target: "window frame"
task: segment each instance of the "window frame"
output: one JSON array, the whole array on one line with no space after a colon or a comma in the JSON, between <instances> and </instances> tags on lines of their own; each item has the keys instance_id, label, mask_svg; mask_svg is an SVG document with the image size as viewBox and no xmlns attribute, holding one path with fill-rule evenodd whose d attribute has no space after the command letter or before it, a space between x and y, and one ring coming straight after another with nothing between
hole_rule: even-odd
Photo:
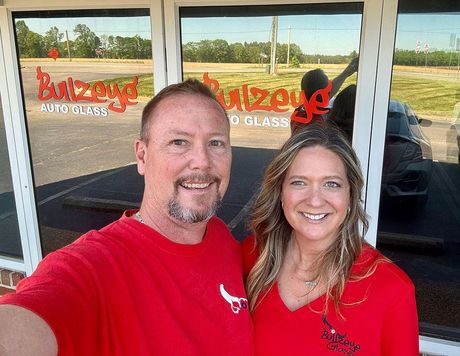
<instances>
[{"instance_id":1,"label":"window frame","mask_svg":"<svg viewBox=\"0 0 460 356\"><path fill-rule=\"evenodd\" d=\"M152 36L152 54L155 91L157 92L167 85L178 82L182 77L179 7L184 6L261 5L261 0L137 0L133 2L118 0L100 0L96 6L93 0L82 0L70 2L63 6L62 0L42 0L39 5L30 6L30 0L0 0L0 56L4 59L0 64L0 89L17 213L24 259L16 260L0 256L0 267L26 272L29 276L42 258L30 159L18 67L17 62L11 12L17 11L84 9L103 9L137 7L145 7L150 9ZM353 134L353 145L360 160L365 178L365 188L363 196L366 210L372 217L366 240L375 247L376 242L380 195L380 188L383 159L386 119L390 88L398 6L398 0L360 0L364 3L360 47L360 63L358 75L356 106L356 122ZM420 352L430 352L438 354L460 354L460 343L420 336ZM355 0L285 0L266 0L262 4L271 5L319 3L356 2Z\"/></svg>"}]
</instances>

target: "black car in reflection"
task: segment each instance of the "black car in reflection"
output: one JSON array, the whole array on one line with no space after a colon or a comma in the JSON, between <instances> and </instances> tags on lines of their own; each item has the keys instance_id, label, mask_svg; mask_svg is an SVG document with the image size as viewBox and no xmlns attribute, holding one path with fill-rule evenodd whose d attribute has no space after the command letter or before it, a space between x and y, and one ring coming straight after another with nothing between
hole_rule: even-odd
<instances>
[{"instance_id":1,"label":"black car in reflection","mask_svg":"<svg viewBox=\"0 0 460 356\"><path fill-rule=\"evenodd\" d=\"M384 154L382 181L382 197L385 198L397 199L406 203L411 203L422 204L426 203L428 196L429 184L432 173L432 150L429 140L423 133L420 126L420 120L409 105L396 100L390 100L387 124L387 129Z\"/></svg>"}]
</instances>

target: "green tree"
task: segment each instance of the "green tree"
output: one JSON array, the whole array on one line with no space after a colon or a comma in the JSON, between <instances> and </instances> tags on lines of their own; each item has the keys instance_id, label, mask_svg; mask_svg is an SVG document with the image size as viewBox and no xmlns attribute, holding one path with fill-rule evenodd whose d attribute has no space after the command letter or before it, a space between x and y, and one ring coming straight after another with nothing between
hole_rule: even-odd
<instances>
[{"instance_id":1,"label":"green tree","mask_svg":"<svg viewBox=\"0 0 460 356\"><path fill-rule=\"evenodd\" d=\"M183 61L188 62L197 62L198 58L197 53L199 45L197 42L188 42L182 46L182 57Z\"/></svg>"},{"instance_id":2,"label":"green tree","mask_svg":"<svg viewBox=\"0 0 460 356\"><path fill-rule=\"evenodd\" d=\"M64 35L64 34L60 32L58 28L55 26L53 26L46 32L44 37L43 38L43 43L46 51L50 51L53 48L57 48L58 52L62 54L64 50L64 43L61 42Z\"/></svg>"},{"instance_id":3,"label":"green tree","mask_svg":"<svg viewBox=\"0 0 460 356\"><path fill-rule=\"evenodd\" d=\"M16 21L16 33L17 43L19 51L19 56L22 58L37 58L46 57L47 52L43 45L43 37L37 33L29 30L29 29L23 20Z\"/></svg>"},{"instance_id":4,"label":"green tree","mask_svg":"<svg viewBox=\"0 0 460 356\"><path fill-rule=\"evenodd\" d=\"M292 57L294 58L291 58L289 67L295 68L299 68L300 66L300 65L299 61L297 57Z\"/></svg>"},{"instance_id":5,"label":"green tree","mask_svg":"<svg viewBox=\"0 0 460 356\"><path fill-rule=\"evenodd\" d=\"M74 55L78 57L88 58L92 58L96 57L95 51L101 44L100 40L93 31L91 31L89 27L84 24L77 24L74 29L74 33L77 35L74 42Z\"/></svg>"}]
</instances>

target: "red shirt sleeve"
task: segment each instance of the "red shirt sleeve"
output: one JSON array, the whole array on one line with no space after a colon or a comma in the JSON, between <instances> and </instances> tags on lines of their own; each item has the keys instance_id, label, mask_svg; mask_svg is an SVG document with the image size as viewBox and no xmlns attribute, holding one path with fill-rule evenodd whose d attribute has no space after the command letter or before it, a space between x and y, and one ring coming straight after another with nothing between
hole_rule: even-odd
<instances>
[{"instance_id":1,"label":"red shirt sleeve","mask_svg":"<svg viewBox=\"0 0 460 356\"><path fill-rule=\"evenodd\" d=\"M397 356L401 355L414 356L419 356L419 336L418 321L415 294L415 288L412 286L405 295L401 296L399 303L392 308L383 321L382 334L382 355L389 356Z\"/></svg>"}]
</instances>

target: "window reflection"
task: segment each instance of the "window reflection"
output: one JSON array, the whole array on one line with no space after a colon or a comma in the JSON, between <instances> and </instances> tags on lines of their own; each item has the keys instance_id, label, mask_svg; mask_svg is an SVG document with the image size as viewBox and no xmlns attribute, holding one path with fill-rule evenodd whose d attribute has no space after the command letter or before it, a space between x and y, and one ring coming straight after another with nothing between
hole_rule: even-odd
<instances>
[{"instance_id":1,"label":"window reflection","mask_svg":"<svg viewBox=\"0 0 460 356\"><path fill-rule=\"evenodd\" d=\"M44 255L69 243L86 231L104 226L119 217L123 209L137 206L142 196L143 184L134 167L133 140L138 136L142 107L153 95L153 87L150 18L148 9L114 9L108 10L94 10L18 12L13 13L26 111L26 117L31 150L36 199L38 207L42 246Z\"/></svg>"},{"instance_id":2,"label":"window reflection","mask_svg":"<svg viewBox=\"0 0 460 356\"><path fill-rule=\"evenodd\" d=\"M436 337L460 341L460 304L457 297L460 290L460 247L458 239L460 228L460 194L458 188L460 179L458 147L460 92L458 62L460 58L460 2L439 2L428 7L425 2L416 3L406 0L400 1L398 18L392 79L385 145L382 179L382 187L377 246L402 267L410 275L416 286L421 335Z\"/></svg>"},{"instance_id":3,"label":"window reflection","mask_svg":"<svg viewBox=\"0 0 460 356\"><path fill-rule=\"evenodd\" d=\"M189 7L180 7L183 77L194 77L207 83L214 89L229 112L231 125L232 145L240 147L278 149L290 135L290 117L295 108L302 104L301 83L304 74L315 69L321 69L330 80L337 78L358 54L361 29L363 3L338 3L334 4L310 4L273 6ZM331 99L338 90L356 82L356 75L352 71L337 88L333 87L327 99ZM320 104L312 104L311 111L322 109Z\"/></svg>"},{"instance_id":4,"label":"window reflection","mask_svg":"<svg viewBox=\"0 0 460 356\"><path fill-rule=\"evenodd\" d=\"M0 101L0 167L3 167L0 171L0 229L1 233L0 244L0 255L19 258L23 256L22 251L18 225L13 189L6 137L2 107Z\"/></svg>"}]
</instances>

